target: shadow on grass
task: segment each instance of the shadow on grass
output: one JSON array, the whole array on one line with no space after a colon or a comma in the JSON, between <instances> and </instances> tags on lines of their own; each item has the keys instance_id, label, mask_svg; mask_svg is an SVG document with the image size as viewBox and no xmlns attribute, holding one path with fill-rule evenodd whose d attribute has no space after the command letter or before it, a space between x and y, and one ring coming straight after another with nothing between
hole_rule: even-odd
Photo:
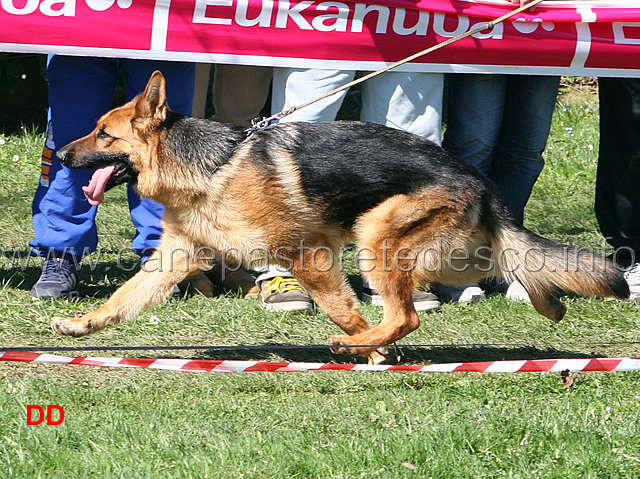
<instances>
[{"instance_id":1,"label":"shadow on grass","mask_svg":"<svg viewBox=\"0 0 640 479\"><path fill-rule=\"evenodd\" d=\"M101 265L88 274L81 270L79 274L79 280L78 289L80 297L88 297L100 299L105 299L111 296L119 286L133 275L120 273L112 274L108 265ZM0 283L6 287L23 291L30 291L32 287L38 280L42 271L40 267L35 266L22 269L13 268L8 270L0 269ZM109 284L104 284L103 279L109 277Z\"/></svg>"},{"instance_id":2,"label":"shadow on grass","mask_svg":"<svg viewBox=\"0 0 640 479\"><path fill-rule=\"evenodd\" d=\"M463 362L519 360L595 358L599 356L571 351L550 349L541 349L534 346L519 347L446 345L447 346L414 347L404 347L398 346L390 348L388 364L418 364ZM293 349L287 345L265 345L269 349L243 349L207 350L197 356L203 359L231 360L304 362L343 363L363 363L364 359L342 355L332 354L329 349L317 348L307 349L303 348Z\"/></svg>"},{"instance_id":3,"label":"shadow on grass","mask_svg":"<svg viewBox=\"0 0 640 479\"><path fill-rule=\"evenodd\" d=\"M137 270L137 265L133 263L124 265L115 261L108 261L95 263L81 262L78 272L79 279L78 290L81 297L104 298L111 296L119 286L133 276ZM42 259L27 250L21 251L5 251L0 256L0 283L6 287L23 291L30 291L32 287L38 280L42 272Z\"/></svg>"}]
</instances>

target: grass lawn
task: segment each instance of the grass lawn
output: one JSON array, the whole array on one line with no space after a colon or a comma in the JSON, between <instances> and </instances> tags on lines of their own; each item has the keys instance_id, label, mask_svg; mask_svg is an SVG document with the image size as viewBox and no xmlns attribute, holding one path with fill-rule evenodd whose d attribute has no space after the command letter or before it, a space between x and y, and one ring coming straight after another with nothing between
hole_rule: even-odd
<instances>
[{"instance_id":1,"label":"grass lawn","mask_svg":"<svg viewBox=\"0 0 640 479\"><path fill-rule=\"evenodd\" d=\"M391 477L480 478L640 478L640 375L636 373L575 373L573 386L566 389L558 374L396 373L327 372L302 373L206 374L13 363L0 363L0 477L51 478L165 477L170 478L387 478ZM124 188L112 189L99 212L100 251L85 260L80 299L33 301L29 291L39 274L39 260L28 256L28 242L32 236L30 203L38 181L43 134L25 129L18 135L0 135L0 247L0 346L266 345L317 345L339 331L320 311L304 314L267 313L258 302L227 293L211 299L197 297L169 302L144 312L137 320L81 339L56 337L49 328L49 317L97 308L131 274L118 267L118 251L129 246L132 236ZM530 305L492 296L474 305L445 304L440 312L421 313L422 327L403 341L430 347L394 349L398 361L408 364L483 360L639 356L640 326L637 305L609 300L563 298L570 312L558 325L537 314ZM546 155L547 163L526 211L526 225L535 232L564 243L605 250L593 211L598 142L598 103L593 88L571 80L559 99ZM277 350L115 352L113 356L344 362L352 360L321 349ZM26 407L31 404L63 406L66 420L59 426L27 426ZM363 312L375 322L381 318L381 310L363 304ZM346 265L356 290L360 286L349 256ZM131 255L124 255L127 266L135 261Z\"/></svg>"}]
</instances>

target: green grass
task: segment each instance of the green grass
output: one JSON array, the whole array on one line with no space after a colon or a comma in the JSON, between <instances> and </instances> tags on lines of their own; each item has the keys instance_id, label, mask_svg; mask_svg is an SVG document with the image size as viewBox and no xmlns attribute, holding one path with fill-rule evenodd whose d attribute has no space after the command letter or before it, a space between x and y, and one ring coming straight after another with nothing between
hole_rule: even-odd
<instances>
[{"instance_id":1,"label":"green grass","mask_svg":"<svg viewBox=\"0 0 640 479\"><path fill-rule=\"evenodd\" d=\"M0 477L122 478L149 477L361 478L418 477L451 478L640 478L640 446L635 436L640 426L640 382L638 373L575 373L573 387L566 389L557 374L447 374L334 372L242 374L199 374L67 366L0 363ZM320 310L309 314L269 314L256 302L225 293L211 299L174 300L144 312L137 320L86 338L60 338L49 330L49 317L94 309L129 276L116 267L116 251L129 246L132 235L123 187L109 192L99 214L101 253L88 259L95 267L84 266L80 300L33 301L28 290L39 274L39 262L33 258L23 269L10 257L14 250L26 255L31 235L30 202L38 180L42 135L26 129L16 136L1 135L0 156L0 235L5 256L0 268L0 346L204 345L322 344L337 330ZM570 313L557 325L535 313L533 307L494 296L471 306L447 304L439 313L421 313L422 327L404 340L404 344L428 344L432 347L393 350L399 361L407 363L604 356L638 356L640 325L636 305L609 300L564 299ZM572 88L559 102L546 155L547 163L525 214L528 228L567 244L604 248L592 210L598 138L596 96L589 90ZM323 350L154 352L114 353L129 356L302 361L351 361ZM58 404L66 410L62 426L26 426L26 405ZM380 320L380 310L364 305L363 312L374 321ZM357 289L359 283L350 265L350 278Z\"/></svg>"}]
</instances>

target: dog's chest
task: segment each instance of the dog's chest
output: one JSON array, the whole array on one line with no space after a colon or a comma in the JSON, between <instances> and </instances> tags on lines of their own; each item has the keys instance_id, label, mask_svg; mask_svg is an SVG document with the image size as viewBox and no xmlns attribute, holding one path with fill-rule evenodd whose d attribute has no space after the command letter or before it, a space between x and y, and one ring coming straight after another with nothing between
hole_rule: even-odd
<instances>
[{"instance_id":1,"label":"dog's chest","mask_svg":"<svg viewBox=\"0 0 640 479\"><path fill-rule=\"evenodd\" d=\"M202 211L198 208L194 208L188 211L183 211L178 215L179 227L182 234L189 237L192 242L203 248L209 248L221 254L237 256L244 258L254 256L256 251L266 249L264 242L261 238L262 234L245 218L239 215L234 215L232 210L209 207L206 211Z\"/></svg>"}]
</instances>

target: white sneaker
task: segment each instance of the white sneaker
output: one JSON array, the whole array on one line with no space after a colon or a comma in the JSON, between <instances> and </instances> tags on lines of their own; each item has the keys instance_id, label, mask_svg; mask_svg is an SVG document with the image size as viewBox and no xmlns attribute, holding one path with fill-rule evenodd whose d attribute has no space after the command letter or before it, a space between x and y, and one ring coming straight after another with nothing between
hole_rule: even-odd
<instances>
[{"instance_id":1,"label":"white sneaker","mask_svg":"<svg viewBox=\"0 0 640 479\"><path fill-rule=\"evenodd\" d=\"M634 263L628 270L624 272L624 277L628 284L630 292L629 301L635 301L640 299L640 263Z\"/></svg>"},{"instance_id":2,"label":"white sneaker","mask_svg":"<svg viewBox=\"0 0 640 479\"><path fill-rule=\"evenodd\" d=\"M511 300L518 301L531 302L530 298L525 288L518 281L514 281L509 285L505 294L506 298Z\"/></svg>"},{"instance_id":3,"label":"white sneaker","mask_svg":"<svg viewBox=\"0 0 640 479\"><path fill-rule=\"evenodd\" d=\"M413 301L415 310L419 311L436 310L440 308L441 304L436 295L426 291L421 288L413 288ZM363 288L362 301L376 306L383 306L383 300L375 288L372 287L363 282Z\"/></svg>"},{"instance_id":4,"label":"white sneaker","mask_svg":"<svg viewBox=\"0 0 640 479\"><path fill-rule=\"evenodd\" d=\"M469 283L464 285L452 286L447 286L440 284L433 284L432 288L440 299L445 299L460 303L469 303L485 299L486 296L484 291L480 287L478 283Z\"/></svg>"}]
</instances>

